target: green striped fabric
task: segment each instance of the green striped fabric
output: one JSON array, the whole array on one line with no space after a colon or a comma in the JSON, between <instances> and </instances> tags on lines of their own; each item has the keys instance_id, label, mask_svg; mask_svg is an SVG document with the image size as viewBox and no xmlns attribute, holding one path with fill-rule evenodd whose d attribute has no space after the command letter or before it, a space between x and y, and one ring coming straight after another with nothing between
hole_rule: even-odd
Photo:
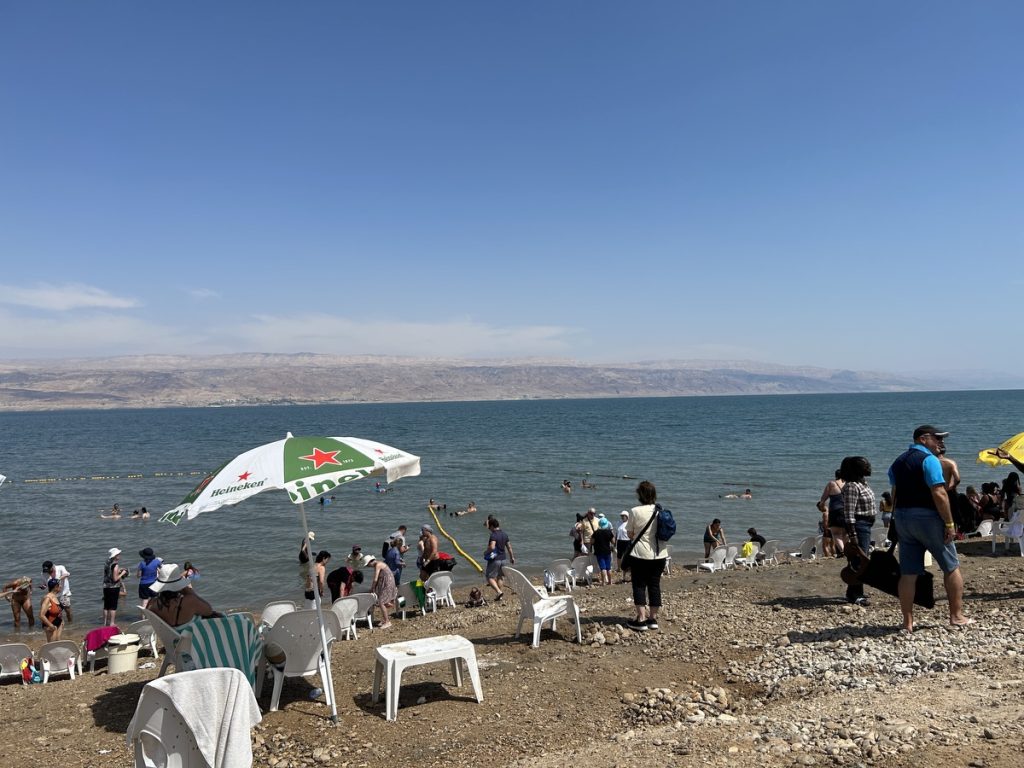
<instances>
[{"instance_id":1,"label":"green striped fabric","mask_svg":"<svg viewBox=\"0 0 1024 768\"><path fill-rule=\"evenodd\" d=\"M263 642L250 615L238 614L219 618L195 619L180 628L181 634L191 636L191 648L189 652L195 669L219 667L236 668L246 675L251 685L255 685L257 666L262 659Z\"/></svg>"}]
</instances>

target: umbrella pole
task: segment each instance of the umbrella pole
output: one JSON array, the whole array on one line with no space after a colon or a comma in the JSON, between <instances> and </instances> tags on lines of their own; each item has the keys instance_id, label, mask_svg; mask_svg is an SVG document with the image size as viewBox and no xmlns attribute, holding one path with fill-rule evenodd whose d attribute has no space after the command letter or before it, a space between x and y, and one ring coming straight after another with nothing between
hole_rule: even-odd
<instances>
[{"instance_id":1,"label":"umbrella pole","mask_svg":"<svg viewBox=\"0 0 1024 768\"><path fill-rule=\"evenodd\" d=\"M315 608L317 613L325 671L325 683L331 708L331 721L336 725L338 721L336 701L332 675L330 653L326 633L322 609L319 585L317 580L315 560L310 543L308 526L304 503L300 503L300 507L303 531L305 535L307 552L309 553L309 565L312 578Z\"/></svg>"}]
</instances>

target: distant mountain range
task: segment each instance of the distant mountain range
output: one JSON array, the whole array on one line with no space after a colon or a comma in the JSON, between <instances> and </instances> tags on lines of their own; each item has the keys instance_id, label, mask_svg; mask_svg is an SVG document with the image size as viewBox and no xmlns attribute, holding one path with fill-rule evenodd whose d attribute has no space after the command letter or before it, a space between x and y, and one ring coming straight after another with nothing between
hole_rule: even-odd
<instances>
[{"instance_id":1,"label":"distant mountain range","mask_svg":"<svg viewBox=\"0 0 1024 768\"><path fill-rule=\"evenodd\" d=\"M237 354L222 356L147 356L49 361L0 361L0 410L53 410L79 408L143 408L285 404L445 401L764 394L880 392L955 388L951 382L908 378L881 373L777 365L746 361L697 360L596 364L559 360L476 360L384 357L345 357L310 354Z\"/></svg>"}]
</instances>

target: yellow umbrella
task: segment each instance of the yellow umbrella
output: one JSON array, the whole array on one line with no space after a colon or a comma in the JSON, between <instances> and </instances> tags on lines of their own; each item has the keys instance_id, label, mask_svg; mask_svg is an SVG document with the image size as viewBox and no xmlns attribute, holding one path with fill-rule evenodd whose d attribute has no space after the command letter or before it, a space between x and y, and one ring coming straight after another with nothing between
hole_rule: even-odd
<instances>
[{"instance_id":1,"label":"yellow umbrella","mask_svg":"<svg viewBox=\"0 0 1024 768\"><path fill-rule=\"evenodd\" d=\"M977 463L986 464L993 467L997 467L1011 464L1008 460L996 456L995 451L1000 449L1011 455L1019 461L1024 462L1024 431L1012 437L1004 442L996 449L986 449L979 452L977 460Z\"/></svg>"}]
</instances>

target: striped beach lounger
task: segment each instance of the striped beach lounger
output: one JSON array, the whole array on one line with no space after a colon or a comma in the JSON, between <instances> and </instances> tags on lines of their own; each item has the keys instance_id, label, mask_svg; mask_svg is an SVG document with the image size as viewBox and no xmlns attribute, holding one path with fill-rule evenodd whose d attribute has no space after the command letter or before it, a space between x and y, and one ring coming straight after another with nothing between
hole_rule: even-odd
<instances>
[{"instance_id":1,"label":"striped beach lounger","mask_svg":"<svg viewBox=\"0 0 1024 768\"><path fill-rule=\"evenodd\" d=\"M245 674L251 685L255 685L257 667L263 656L263 642L250 615L241 614L209 619L195 619L179 628L182 635L191 636L191 649L187 652L191 659L191 668L198 669L221 667L235 668Z\"/></svg>"}]
</instances>

